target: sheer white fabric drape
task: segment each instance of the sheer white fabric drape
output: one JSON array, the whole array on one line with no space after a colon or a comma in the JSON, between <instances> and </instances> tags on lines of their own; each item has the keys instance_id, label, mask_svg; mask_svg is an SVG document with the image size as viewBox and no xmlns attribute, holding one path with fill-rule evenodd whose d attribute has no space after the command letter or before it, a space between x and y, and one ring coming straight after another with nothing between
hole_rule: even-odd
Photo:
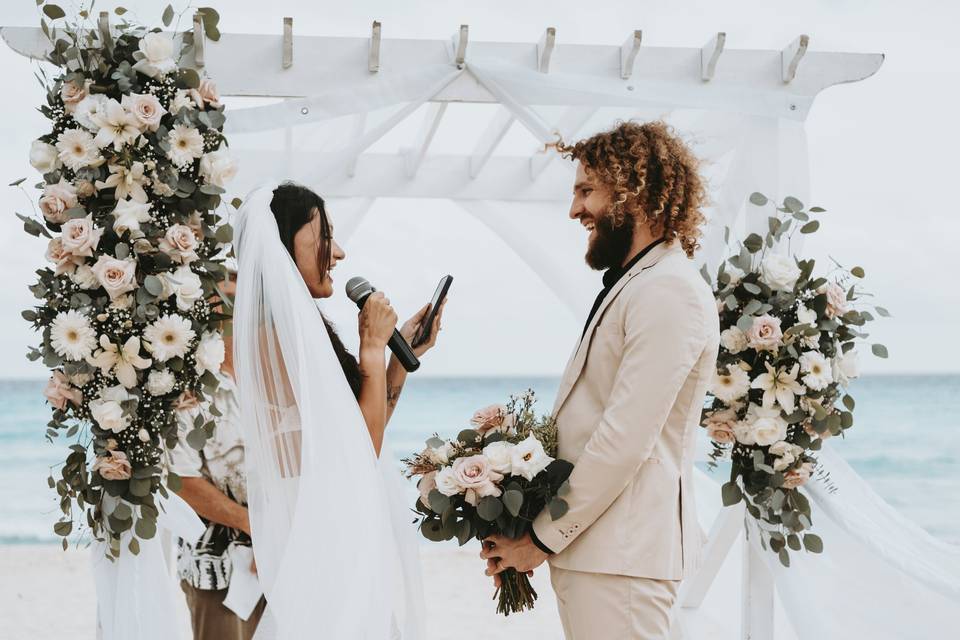
<instances>
[{"instance_id":1,"label":"sheer white fabric drape","mask_svg":"<svg viewBox=\"0 0 960 640\"><path fill-rule=\"evenodd\" d=\"M415 534L394 492L401 479L387 452L377 459L359 407L344 376L315 303L281 241L269 206L275 185L266 185L249 194L236 219L236 248L239 264L234 323L234 349L248 476L248 494L254 552L268 607L257 637L287 639L312 637L416 640L422 637L422 598L416 545L405 541Z\"/></svg>"}]
</instances>

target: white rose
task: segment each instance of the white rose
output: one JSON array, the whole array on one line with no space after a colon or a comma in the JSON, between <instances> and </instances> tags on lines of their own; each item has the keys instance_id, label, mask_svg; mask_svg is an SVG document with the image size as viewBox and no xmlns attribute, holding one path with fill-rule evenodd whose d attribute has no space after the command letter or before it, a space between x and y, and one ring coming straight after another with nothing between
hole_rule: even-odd
<instances>
[{"instance_id":1,"label":"white rose","mask_svg":"<svg viewBox=\"0 0 960 640\"><path fill-rule=\"evenodd\" d=\"M860 375L858 355L854 349L845 354L839 355L832 360L832 373L833 379L845 387L849 384L850 380L857 379Z\"/></svg>"},{"instance_id":2,"label":"white rose","mask_svg":"<svg viewBox=\"0 0 960 640\"><path fill-rule=\"evenodd\" d=\"M748 416L752 437L757 445L768 446L786 438L788 425L782 417L779 408L767 408L751 404Z\"/></svg>"},{"instance_id":3,"label":"white rose","mask_svg":"<svg viewBox=\"0 0 960 640\"><path fill-rule=\"evenodd\" d=\"M102 114L109 99L105 94L90 94L78 103L73 115L75 121L86 129L94 133L98 132L99 128L98 120Z\"/></svg>"},{"instance_id":4,"label":"white rose","mask_svg":"<svg viewBox=\"0 0 960 640\"><path fill-rule=\"evenodd\" d=\"M794 259L786 256L775 254L769 254L763 261L761 265L761 279L774 290L783 290L788 291L793 290L801 274L801 270L796 264Z\"/></svg>"},{"instance_id":5,"label":"white rose","mask_svg":"<svg viewBox=\"0 0 960 640\"><path fill-rule=\"evenodd\" d=\"M197 365L197 372L201 375L207 371L211 371L215 372L219 371L225 357L225 345L222 337L219 332L205 332L202 336L195 353L195 358Z\"/></svg>"},{"instance_id":6,"label":"white rose","mask_svg":"<svg viewBox=\"0 0 960 640\"><path fill-rule=\"evenodd\" d=\"M237 172L237 166L227 152L219 150L206 154L201 158L199 168L200 175L210 184L223 188L229 181L233 179Z\"/></svg>"},{"instance_id":7,"label":"white rose","mask_svg":"<svg viewBox=\"0 0 960 640\"><path fill-rule=\"evenodd\" d=\"M194 232L189 226L182 224L175 224L169 227L159 243L159 248L177 262L185 265L199 258L196 252L199 243Z\"/></svg>"},{"instance_id":8,"label":"white rose","mask_svg":"<svg viewBox=\"0 0 960 640\"><path fill-rule=\"evenodd\" d=\"M147 392L154 396L160 396L169 393L173 390L175 384L175 380L171 371L167 369L151 371L147 379L146 388Z\"/></svg>"},{"instance_id":9,"label":"white rose","mask_svg":"<svg viewBox=\"0 0 960 640\"><path fill-rule=\"evenodd\" d=\"M818 321L818 316L816 311L808 308L804 305L800 304L797 309L797 317L800 324L816 325Z\"/></svg>"},{"instance_id":10,"label":"white rose","mask_svg":"<svg viewBox=\"0 0 960 640\"><path fill-rule=\"evenodd\" d=\"M199 276L192 271L189 266L185 265L178 268L174 273L166 275L165 279L176 299L178 308L182 311L187 311L191 309L196 301L203 297L203 293L202 284Z\"/></svg>"},{"instance_id":11,"label":"white rose","mask_svg":"<svg viewBox=\"0 0 960 640\"><path fill-rule=\"evenodd\" d=\"M103 390L98 398L90 401L89 406L91 415L96 423L103 429L118 433L126 429L130 422L129 417L124 414L121 403L131 398L130 394L121 386L117 385Z\"/></svg>"},{"instance_id":12,"label":"white rose","mask_svg":"<svg viewBox=\"0 0 960 640\"><path fill-rule=\"evenodd\" d=\"M483 449L483 453L488 459L492 470L500 474L509 475L512 473L512 450L515 446L510 443L505 441L497 441L488 445Z\"/></svg>"},{"instance_id":13,"label":"white rose","mask_svg":"<svg viewBox=\"0 0 960 640\"><path fill-rule=\"evenodd\" d=\"M90 266L85 264L80 266L69 276L72 282L82 289L87 290L96 288L100 286L99 282L96 275Z\"/></svg>"},{"instance_id":14,"label":"white rose","mask_svg":"<svg viewBox=\"0 0 960 640\"><path fill-rule=\"evenodd\" d=\"M152 77L168 73L177 67L173 55L173 43L169 36L162 33L152 32L147 34L140 40L139 50L144 56L144 60L139 61L134 68Z\"/></svg>"},{"instance_id":15,"label":"white rose","mask_svg":"<svg viewBox=\"0 0 960 640\"><path fill-rule=\"evenodd\" d=\"M720 336L721 345L728 351L733 354L737 354L747 348L748 344L748 339L745 333L737 327L733 326L723 331Z\"/></svg>"},{"instance_id":16,"label":"white rose","mask_svg":"<svg viewBox=\"0 0 960 640\"><path fill-rule=\"evenodd\" d=\"M59 153L56 147L38 140L34 140L31 146L29 158L29 162L35 169L44 174L55 170L60 166Z\"/></svg>"},{"instance_id":17,"label":"white rose","mask_svg":"<svg viewBox=\"0 0 960 640\"><path fill-rule=\"evenodd\" d=\"M456 495L462 491L455 478L452 467L445 467L437 472L436 479L437 490L444 495L449 496Z\"/></svg>"},{"instance_id":18,"label":"white rose","mask_svg":"<svg viewBox=\"0 0 960 640\"><path fill-rule=\"evenodd\" d=\"M530 434L526 439L514 446L511 450L512 475L518 475L530 480L545 469L554 459L546 454L540 441Z\"/></svg>"}]
</instances>

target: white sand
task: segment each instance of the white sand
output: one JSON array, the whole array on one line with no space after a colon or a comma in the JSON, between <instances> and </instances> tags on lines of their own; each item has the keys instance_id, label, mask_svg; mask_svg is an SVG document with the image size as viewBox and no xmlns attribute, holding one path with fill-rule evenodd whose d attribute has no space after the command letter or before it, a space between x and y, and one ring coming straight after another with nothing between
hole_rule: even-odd
<instances>
[{"instance_id":1,"label":"white sand","mask_svg":"<svg viewBox=\"0 0 960 640\"><path fill-rule=\"evenodd\" d=\"M95 638L95 597L90 569L89 552L72 550L65 552L56 546L0 546L0 640L59 640L63 638L82 640ZM538 572L533 581L540 597L535 611L504 618L495 613L495 603L491 600L492 582L482 574L485 564L478 558L479 546L475 544L463 549L442 547L426 548L422 554L430 640L481 640L522 637L534 640L560 639L562 635L547 571ZM187 613L184 604L183 628L188 634Z\"/></svg>"}]
</instances>

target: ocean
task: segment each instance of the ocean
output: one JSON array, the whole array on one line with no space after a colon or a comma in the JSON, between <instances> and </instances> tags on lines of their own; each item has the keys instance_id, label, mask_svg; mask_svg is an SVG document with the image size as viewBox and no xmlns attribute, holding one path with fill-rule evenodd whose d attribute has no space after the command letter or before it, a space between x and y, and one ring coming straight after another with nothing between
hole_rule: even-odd
<instances>
[{"instance_id":1,"label":"ocean","mask_svg":"<svg viewBox=\"0 0 960 640\"><path fill-rule=\"evenodd\" d=\"M960 449L955 442L960 430L960 375L914 375L910 376L868 376L856 381L850 390L857 402L854 427L843 441L834 438L835 447L885 500L938 538L960 544L960 509L955 508L960 482ZM41 393L46 382L35 380L0 381L0 545L58 542L51 529L59 513L55 492L47 487L46 479L51 466L63 459L68 442L61 438L50 445L43 437L50 411ZM388 429L388 441L397 459L423 448L424 440L435 432L451 437L467 426L474 409L505 400L529 388L536 392L540 411L550 410L560 380L553 378L413 378L409 381ZM723 470L712 472L719 483L725 480ZM704 452L707 437L700 434ZM698 501L712 498L699 495ZM713 499L720 500L719 489Z\"/></svg>"}]
</instances>

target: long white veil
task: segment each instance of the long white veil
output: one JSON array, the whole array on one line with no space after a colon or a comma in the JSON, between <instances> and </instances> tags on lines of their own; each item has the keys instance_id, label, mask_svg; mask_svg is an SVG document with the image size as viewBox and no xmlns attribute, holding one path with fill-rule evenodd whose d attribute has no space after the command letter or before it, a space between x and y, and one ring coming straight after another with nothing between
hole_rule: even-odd
<instances>
[{"instance_id":1,"label":"long white veil","mask_svg":"<svg viewBox=\"0 0 960 640\"><path fill-rule=\"evenodd\" d=\"M270 206L276 183L256 188L243 203L235 223L235 247L239 265L234 320L234 349L248 479L248 498L254 551L258 573L269 606L256 638L343 638L371 640L421 639L424 618L419 563L413 530L395 493L401 477L386 450L377 458L358 405L344 375L318 309L280 237Z\"/></svg>"}]
</instances>

